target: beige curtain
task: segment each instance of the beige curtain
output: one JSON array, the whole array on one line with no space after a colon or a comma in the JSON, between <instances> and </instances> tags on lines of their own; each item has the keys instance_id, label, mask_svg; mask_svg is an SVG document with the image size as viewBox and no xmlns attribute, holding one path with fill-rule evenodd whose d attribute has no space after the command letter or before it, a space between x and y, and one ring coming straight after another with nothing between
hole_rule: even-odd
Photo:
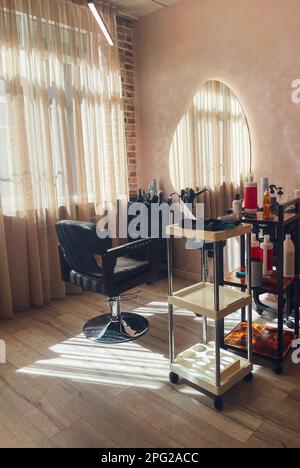
<instances>
[{"instance_id":1,"label":"beige curtain","mask_svg":"<svg viewBox=\"0 0 300 468\"><path fill-rule=\"evenodd\" d=\"M231 206L234 194L241 191L244 177L250 172L251 162L251 151L249 131L246 118L238 99L234 94L225 84L218 81L207 81L196 94L192 103L179 124L174 136L170 153L170 169L171 179L176 190L187 187L207 187L212 191L203 197L206 209L206 216L214 216L221 215Z\"/></svg>"},{"instance_id":2,"label":"beige curtain","mask_svg":"<svg viewBox=\"0 0 300 468\"><path fill-rule=\"evenodd\" d=\"M123 110L115 10L102 6L98 6L114 40L114 48L108 45L89 9L67 1L57 0L0 0L0 262L0 317L11 318L14 310L25 309L31 305L41 306L53 298L62 299L66 292L61 280L56 238L54 225L59 218L66 217L89 219L102 210L103 202L114 202L117 198L127 196L128 184Z\"/></svg>"}]
</instances>

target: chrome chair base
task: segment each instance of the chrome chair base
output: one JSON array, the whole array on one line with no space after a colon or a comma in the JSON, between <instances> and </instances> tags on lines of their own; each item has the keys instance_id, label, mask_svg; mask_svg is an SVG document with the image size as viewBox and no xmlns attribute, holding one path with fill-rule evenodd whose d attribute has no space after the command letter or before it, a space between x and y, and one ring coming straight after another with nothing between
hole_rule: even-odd
<instances>
[{"instance_id":1,"label":"chrome chair base","mask_svg":"<svg viewBox=\"0 0 300 468\"><path fill-rule=\"evenodd\" d=\"M149 324L148 320L138 314L128 313L120 313L117 319L113 318L111 314L109 314L97 317L91 320L84 326L83 333L88 339L98 343L111 344L123 343L137 339L147 332L149 328Z\"/></svg>"}]
</instances>

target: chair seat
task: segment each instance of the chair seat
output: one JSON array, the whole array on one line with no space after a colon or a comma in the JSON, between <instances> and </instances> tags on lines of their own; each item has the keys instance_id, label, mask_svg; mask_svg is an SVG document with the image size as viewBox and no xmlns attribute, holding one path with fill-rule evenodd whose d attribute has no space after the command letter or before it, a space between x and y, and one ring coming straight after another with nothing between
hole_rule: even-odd
<instances>
[{"instance_id":1,"label":"chair seat","mask_svg":"<svg viewBox=\"0 0 300 468\"><path fill-rule=\"evenodd\" d=\"M132 288L132 281L135 277L141 279L141 275L148 274L151 268L150 263L147 261L138 260L126 257L121 257L117 259L117 263L114 272L114 281L116 285L124 283L122 290L127 290L128 286ZM70 282L82 288L82 289L91 291L102 294L106 294L103 280L105 276L101 273L92 275L82 274L72 270L70 273Z\"/></svg>"},{"instance_id":2,"label":"chair seat","mask_svg":"<svg viewBox=\"0 0 300 468\"><path fill-rule=\"evenodd\" d=\"M117 260L116 266L114 270L114 275L116 278L116 282L121 281L126 278L135 276L150 270L150 262L143 260L139 260L127 257L119 257Z\"/></svg>"}]
</instances>

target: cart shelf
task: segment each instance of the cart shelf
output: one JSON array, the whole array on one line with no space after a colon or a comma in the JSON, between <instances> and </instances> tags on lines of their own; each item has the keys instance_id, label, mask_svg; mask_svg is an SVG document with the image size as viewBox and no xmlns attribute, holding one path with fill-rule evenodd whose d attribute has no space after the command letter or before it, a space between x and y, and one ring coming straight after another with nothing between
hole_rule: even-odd
<instances>
[{"instance_id":1,"label":"cart shelf","mask_svg":"<svg viewBox=\"0 0 300 468\"><path fill-rule=\"evenodd\" d=\"M268 326L261 324L253 323L253 337L252 341L253 349L253 353L258 356L273 360L277 360L278 348L278 330L274 327ZM247 323L242 322L234 328L225 338L225 346L232 349L244 352L247 350ZM283 358L287 355L292 346L293 341L296 337L295 333L290 331L284 330L283 335Z\"/></svg>"},{"instance_id":2,"label":"cart shelf","mask_svg":"<svg viewBox=\"0 0 300 468\"><path fill-rule=\"evenodd\" d=\"M247 286L246 278L238 278L235 273L246 272L246 268L240 267L231 272L225 276L224 280L225 284L236 287L242 287ZM258 289L267 291L265 292L275 293L277 290L278 275L275 269L270 277L263 280L263 285ZM283 291L287 290L295 280L297 278L283 278Z\"/></svg>"},{"instance_id":3,"label":"cart shelf","mask_svg":"<svg viewBox=\"0 0 300 468\"><path fill-rule=\"evenodd\" d=\"M265 225L274 225L279 224L280 220L278 215L271 215L271 219L264 219L263 214L263 212L258 212L254 218L244 218L242 219L243 223L250 223L253 225L257 224L260 225L264 224ZM295 213L284 213L282 219L283 219L283 223L286 225L293 222L293 221L297 220L299 214ZM292 201L287 204L293 204L293 201Z\"/></svg>"},{"instance_id":4,"label":"cart shelf","mask_svg":"<svg viewBox=\"0 0 300 468\"><path fill-rule=\"evenodd\" d=\"M220 386L216 386L215 377L215 357L214 344L207 344L209 345L198 344L178 355L175 361L171 365L171 371L180 377L189 381L199 386L214 395L221 396L233 386L252 372L253 366L249 361L225 350L221 350L221 382Z\"/></svg>"},{"instance_id":5,"label":"cart shelf","mask_svg":"<svg viewBox=\"0 0 300 468\"><path fill-rule=\"evenodd\" d=\"M214 408L220 411L223 407L223 394L233 386L243 379L250 382L253 376L252 353L252 315L251 274L247 292L220 285L220 279L223 275L220 269L221 259L223 252L223 241L231 238L247 235L248 269L251 273L251 226L247 224L242 224L230 230L216 232L202 231L182 228L174 224L167 227L168 267L169 350L170 364L170 371L169 378L171 383L175 384L179 382L180 377L198 386L214 396ZM172 267L173 269L172 255L173 249L172 245L174 236L198 242L206 242L213 243L214 255L214 284L209 283L205 274L206 263L204 254L202 256L202 277L205 281L173 293ZM191 311L198 315L203 316L203 345L196 345L175 358L174 333L174 306ZM225 317L240 309L248 309L248 360L221 349L221 335L223 337L222 323ZM208 330L207 322L208 317L215 321L215 340L213 345L207 345Z\"/></svg>"},{"instance_id":6,"label":"cart shelf","mask_svg":"<svg viewBox=\"0 0 300 468\"><path fill-rule=\"evenodd\" d=\"M216 320L221 320L236 311L251 304L252 300L251 296L245 293L227 287L219 286L220 302L220 310L218 311L214 310L214 285L210 283L204 283L202 282L174 293L168 299L169 304L180 308L187 309L198 315L201 315Z\"/></svg>"},{"instance_id":7,"label":"cart shelf","mask_svg":"<svg viewBox=\"0 0 300 468\"><path fill-rule=\"evenodd\" d=\"M167 235L183 238L200 242L201 241L213 243L217 242L221 242L226 240L232 238L244 235L251 233L251 226L248 224L241 224L234 228L222 231L210 231L198 230L183 228L176 224L174 225L167 226L166 231Z\"/></svg>"}]
</instances>

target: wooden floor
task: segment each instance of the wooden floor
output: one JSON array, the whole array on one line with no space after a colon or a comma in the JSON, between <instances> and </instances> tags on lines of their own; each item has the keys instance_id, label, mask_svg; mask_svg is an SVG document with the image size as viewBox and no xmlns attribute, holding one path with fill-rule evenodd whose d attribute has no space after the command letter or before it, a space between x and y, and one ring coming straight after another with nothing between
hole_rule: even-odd
<instances>
[{"instance_id":1,"label":"wooden floor","mask_svg":"<svg viewBox=\"0 0 300 468\"><path fill-rule=\"evenodd\" d=\"M70 296L63 302L54 302L42 309L19 313L13 321L0 321L0 339L6 340L8 353L6 365L0 365L0 447L9 447L198 447L300 447L300 368L287 359L283 377L275 376L271 370L256 366L254 380L250 383L243 382L226 394L224 411L220 413L213 410L211 399L185 384L174 387L168 382L166 282L162 281L153 286L144 286L142 295L138 301L124 304L124 309L139 312L149 319L151 328L149 333L137 341L123 345L97 346L83 338L81 331L85 321L106 310L103 298L93 294ZM190 313L178 310L176 314L177 351L181 351L199 340L201 333L201 320Z\"/></svg>"}]
</instances>

